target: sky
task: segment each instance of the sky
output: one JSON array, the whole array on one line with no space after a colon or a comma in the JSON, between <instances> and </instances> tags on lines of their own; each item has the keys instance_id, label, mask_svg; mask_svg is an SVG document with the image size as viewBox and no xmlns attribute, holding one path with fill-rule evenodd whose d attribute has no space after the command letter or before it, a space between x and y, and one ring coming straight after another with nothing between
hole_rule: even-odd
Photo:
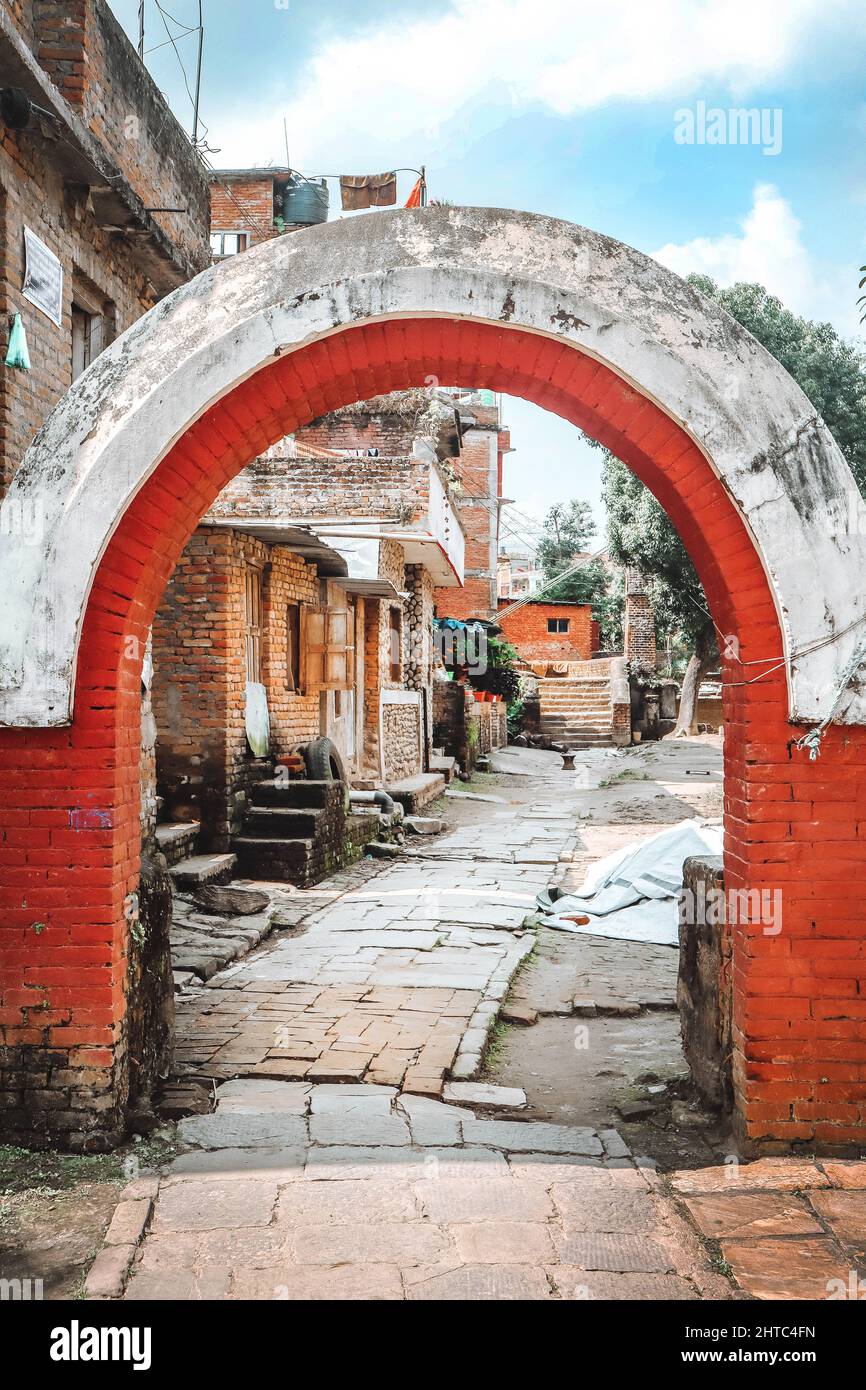
<instances>
[{"instance_id":1,"label":"sky","mask_svg":"<svg viewBox=\"0 0 866 1390\"><path fill-rule=\"evenodd\" d=\"M204 36L201 111L215 168L286 163L285 119L291 165L307 173L363 172L426 164L430 196L462 204L512 207L559 216L628 242L681 274L704 271L722 284L756 279L801 315L831 322L846 338L859 335L857 272L866 259L866 7L857 0L400 0L203 0ZM579 495L592 503L601 536L600 458L573 426L525 402L504 398L504 412L515 450L506 463L506 490L517 506L504 515L505 542L515 547L537 536L539 522L552 504ZM145 62L184 126L191 128L197 33L199 0L145 1ZM139 0L110 0L112 9L137 44ZM747 129L727 114L744 108L759 113ZM416 176L402 173L398 200L404 201ZM339 216L339 189L331 183L332 216Z\"/></svg>"}]
</instances>

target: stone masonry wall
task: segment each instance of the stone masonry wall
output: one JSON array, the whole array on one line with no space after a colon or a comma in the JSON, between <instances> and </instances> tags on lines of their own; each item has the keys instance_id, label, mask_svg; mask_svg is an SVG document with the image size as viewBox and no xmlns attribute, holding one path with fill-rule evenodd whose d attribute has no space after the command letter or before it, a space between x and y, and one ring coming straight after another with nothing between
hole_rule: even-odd
<instances>
[{"instance_id":1,"label":"stone masonry wall","mask_svg":"<svg viewBox=\"0 0 866 1390\"><path fill-rule=\"evenodd\" d=\"M382 720L384 736L385 770L386 779L390 782L417 775L420 769L419 748L419 726L420 706L415 703L385 703L382 712Z\"/></svg>"}]
</instances>

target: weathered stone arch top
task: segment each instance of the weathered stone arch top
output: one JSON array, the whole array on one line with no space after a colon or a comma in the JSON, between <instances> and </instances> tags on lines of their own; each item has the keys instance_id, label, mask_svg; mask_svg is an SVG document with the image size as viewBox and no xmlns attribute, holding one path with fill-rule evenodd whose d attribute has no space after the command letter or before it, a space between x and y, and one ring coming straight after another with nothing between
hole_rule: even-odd
<instances>
[{"instance_id":1,"label":"weathered stone arch top","mask_svg":"<svg viewBox=\"0 0 866 1390\"><path fill-rule=\"evenodd\" d=\"M40 727L71 721L77 646L92 580L108 541L135 494L193 421L234 387L287 351L365 321L436 315L499 324L558 339L603 362L689 431L723 484L753 539L774 596L789 661L789 710L795 721L828 717L847 668L866 632L866 526L854 480L837 446L801 391L780 366L723 311L645 255L588 230L549 218L511 211L465 208L425 209L344 220L274 240L205 272L158 305L107 350L63 398L25 457L0 513L0 724ZM866 723L866 696L849 680L835 711L842 723ZM42 517L44 541L26 544L19 518Z\"/></svg>"}]
</instances>

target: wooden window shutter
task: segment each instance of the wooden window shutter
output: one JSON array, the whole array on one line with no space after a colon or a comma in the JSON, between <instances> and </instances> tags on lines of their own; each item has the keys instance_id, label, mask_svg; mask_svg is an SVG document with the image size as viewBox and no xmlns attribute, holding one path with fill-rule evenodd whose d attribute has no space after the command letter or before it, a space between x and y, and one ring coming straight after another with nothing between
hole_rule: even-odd
<instances>
[{"instance_id":1,"label":"wooden window shutter","mask_svg":"<svg viewBox=\"0 0 866 1390\"><path fill-rule=\"evenodd\" d=\"M347 690L353 688L355 669L354 623L352 610L306 605L302 610L302 629L303 685L305 690Z\"/></svg>"}]
</instances>

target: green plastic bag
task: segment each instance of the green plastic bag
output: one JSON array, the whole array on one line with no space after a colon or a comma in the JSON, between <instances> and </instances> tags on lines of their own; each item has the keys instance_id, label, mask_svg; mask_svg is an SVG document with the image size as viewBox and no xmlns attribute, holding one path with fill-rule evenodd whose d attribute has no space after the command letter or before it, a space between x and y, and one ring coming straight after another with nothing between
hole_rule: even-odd
<instances>
[{"instance_id":1,"label":"green plastic bag","mask_svg":"<svg viewBox=\"0 0 866 1390\"><path fill-rule=\"evenodd\" d=\"M31 367L25 331L20 313L16 313L14 319L10 335L5 362L7 367L28 371Z\"/></svg>"}]
</instances>

